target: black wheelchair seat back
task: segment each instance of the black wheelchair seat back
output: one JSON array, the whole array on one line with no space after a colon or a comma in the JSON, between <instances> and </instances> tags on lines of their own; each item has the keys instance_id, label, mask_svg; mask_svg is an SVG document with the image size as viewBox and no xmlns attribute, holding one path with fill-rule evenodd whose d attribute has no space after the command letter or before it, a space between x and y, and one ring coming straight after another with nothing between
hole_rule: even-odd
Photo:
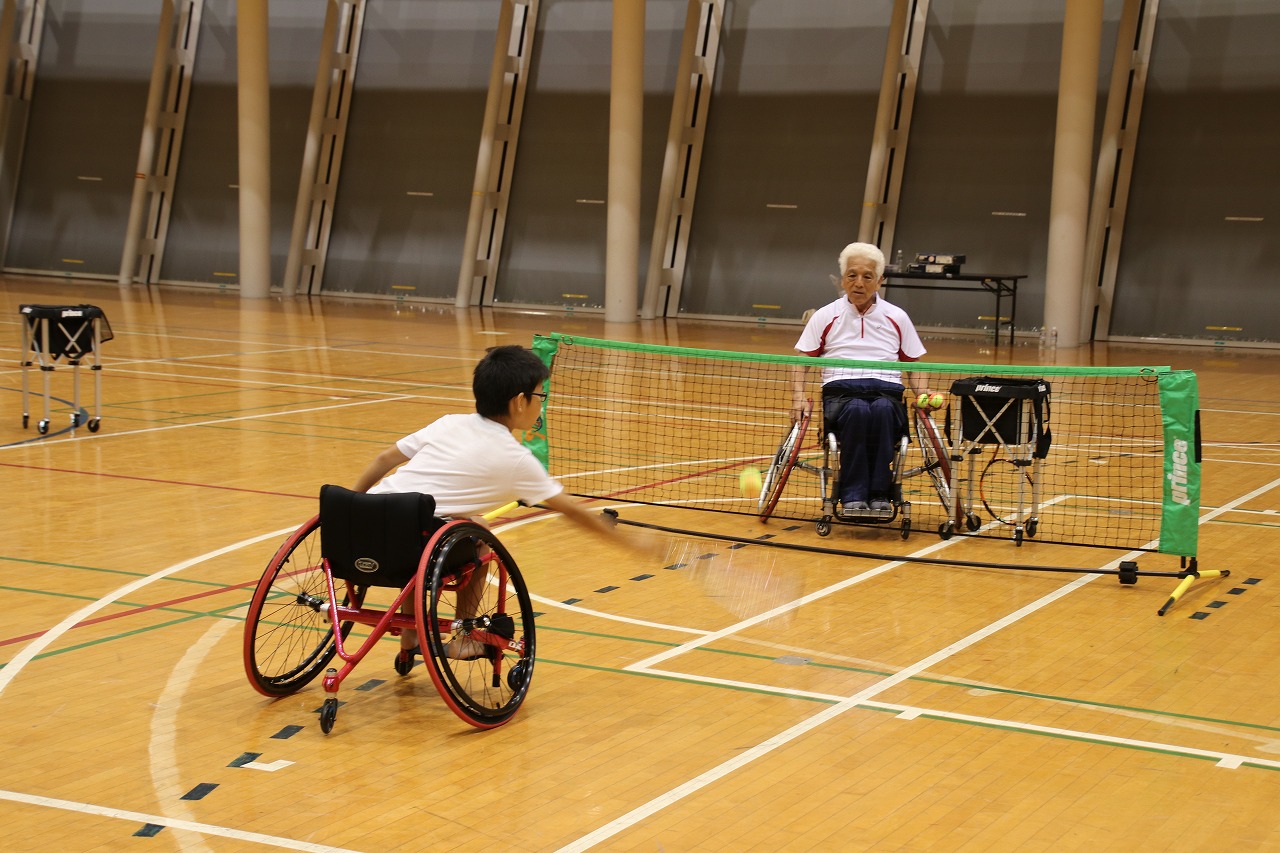
<instances>
[{"instance_id":1,"label":"black wheelchair seat back","mask_svg":"<svg viewBox=\"0 0 1280 853\"><path fill-rule=\"evenodd\" d=\"M430 495L415 493L364 494L328 483L320 489L320 513L321 555L328 561L333 577L360 585L402 588L414 579L426 542L446 521L435 516L435 499Z\"/></svg>"}]
</instances>

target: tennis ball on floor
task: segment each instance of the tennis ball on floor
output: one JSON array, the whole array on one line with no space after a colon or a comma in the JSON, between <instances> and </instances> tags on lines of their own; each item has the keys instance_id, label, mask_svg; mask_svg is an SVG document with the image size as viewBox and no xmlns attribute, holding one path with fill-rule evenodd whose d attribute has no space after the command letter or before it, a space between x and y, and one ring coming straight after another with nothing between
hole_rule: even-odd
<instances>
[{"instance_id":1,"label":"tennis ball on floor","mask_svg":"<svg viewBox=\"0 0 1280 853\"><path fill-rule=\"evenodd\" d=\"M751 499L758 498L762 490L762 476L760 471L754 467L747 467L742 470L739 476L739 483L741 492L744 497Z\"/></svg>"}]
</instances>

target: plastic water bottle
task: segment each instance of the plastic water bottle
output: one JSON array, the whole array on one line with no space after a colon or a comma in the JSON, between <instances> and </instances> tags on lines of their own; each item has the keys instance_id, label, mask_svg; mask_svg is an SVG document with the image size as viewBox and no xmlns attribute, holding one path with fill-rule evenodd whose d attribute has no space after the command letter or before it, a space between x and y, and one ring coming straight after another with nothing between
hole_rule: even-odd
<instances>
[{"instance_id":1,"label":"plastic water bottle","mask_svg":"<svg viewBox=\"0 0 1280 853\"><path fill-rule=\"evenodd\" d=\"M904 254L902 250L898 248L896 255L896 261L895 268L897 272L905 272L904 258Z\"/></svg>"}]
</instances>

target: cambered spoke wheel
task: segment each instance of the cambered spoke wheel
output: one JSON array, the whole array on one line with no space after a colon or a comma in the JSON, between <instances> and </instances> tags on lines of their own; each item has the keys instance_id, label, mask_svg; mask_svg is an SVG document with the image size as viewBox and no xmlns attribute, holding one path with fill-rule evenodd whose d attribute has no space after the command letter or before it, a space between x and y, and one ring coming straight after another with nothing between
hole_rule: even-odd
<instances>
[{"instance_id":1,"label":"cambered spoke wheel","mask_svg":"<svg viewBox=\"0 0 1280 853\"><path fill-rule=\"evenodd\" d=\"M317 516L294 532L280 548L269 563L253 594L245 622L244 661L247 675L255 688L265 695L282 696L296 692L321 673L336 651L334 633L328 619L328 593L320 552L320 524ZM352 623L346 621L341 627L344 640L351 629Z\"/></svg>"},{"instance_id":2,"label":"cambered spoke wheel","mask_svg":"<svg viewBox=\"0 0 1280 853\"><path fill-rule=\"evenodd\" d=\"M435 685L448 706L463 720L480 728L491 728L509 721L527 696L535 662L535 631L533 610L527 587L511 555L489 530L470 521L455 521L438 530L418 570L418 593L425 599L418 609L419 642Z\"/></svg>"}]
</instances>

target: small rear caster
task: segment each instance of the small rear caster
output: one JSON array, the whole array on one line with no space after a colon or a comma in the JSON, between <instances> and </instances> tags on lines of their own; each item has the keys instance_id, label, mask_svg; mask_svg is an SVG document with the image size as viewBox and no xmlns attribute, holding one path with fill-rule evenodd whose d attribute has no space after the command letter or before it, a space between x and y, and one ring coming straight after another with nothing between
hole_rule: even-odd
<instances>
[{"instance_id":1,"label":"small rear caster","mask_svg":"<svg viewBox=\"0 0 1280 853\"><path fill-rule=\"evenodd\" d=\"M24 413L22 417L22 423L23 429L28 428L29 422L29 413Z\"/></svg>"},{"instance_id":2,"label":"small rear caster","mask_svg":"<svg viewBox=\"0 0 1280 853\"><path fill-rule=\"evenodd\" d=\"M326 734L330 733L334 726L336 720L338 705L338 701L334 698L327 698L324 702L319 715L320 725L322 732Z\"/></svg>"},{"instance_id":3,"label":"small rear caster","mask_svg":"<svg viewBox=\"0 0 1280 853\"><path fill-rule=\"evenodd\" d=\"M1024 536L1024 529L1020 526L1014 529L1014 542L1016 547L1020 547L1022 545Z\"/></svg>"},{"instance_id":4,"label":"small rear caster","mask_svg":"<svg viewBox=\"0 0 1280 853\"><path fill-rule=\"evenodd\" d=\"M1038 519L1033 518L1028 520L1025 528L1027 538L1033 538L1036 534L1038 523Z\"/></svg>"},{"instance_id":5,"label":"small rear caster","mask_svg":"<svg viewBox=\"0 0 1280 853\"><path fill-rule=\"evenodd\" d=\"M816 531L819 536L824 537L829 536L832 529L832 524L829 518L825 518L816 522Z\"/></svg>"},{"instance_id":6,"label":"small rear caster","mask_svg":"<svg viewBox=\"0 0 1280 853\"><path fill-rule=\"evenodd\" d=\"M41 419L38 423L38 431L42 436L48 433L50 425L49 419Z\"/></svg>"},{"instance_id":7,"label":"small rear caster","mask_svg":"<svg viewBox=\"0 0 1280 853\"><path fill-rule=\"evenodd\" d=\"M906 540L909 538L911 531L911 522L909 518L904 518L901 523L900 532L900 536L902 540Z\"/></svg>"},{"instance_id":8,"label":"small rear caster","mask_svg":"<svg viewBox=\"0 0 1280 853\"><path fill-rule=\"evenodd\" d=\"M949 522L939 523L938 532L939 537L944 540L949 540L953 534L953 525Z\"/></svg>"},{"instance_id":9,"label":"small rear caster","mask_svg":"<svg viewBox=\"0 0 1280 853\"><path fill-rule=\"evenodd\" d=\"M80 412L75 412L70 415L70 425L73 430L80 425Z\"/></svg>"},{"instance_id":10,"label":"small rear caster","mask_svg":"<svg viewBox=\"0 0 1280 853\"><path fill-rule=\"evenodd\" d=\"M100 425L100 419L95 417L90 419L87 423L88 432L94 433L98 432Z\"/></svg>"},{"instance_id":11,"label":"small rear caster","mask_svg":"<svg viewBox=\"0 0 1280 853\"><path fill-rule=\"evenodd\" d=\"M977 531L981 526L981 518L975 513L970 512L965 517L965 522L967 529L971 532Z\"/></svg>"}]
</instances>

